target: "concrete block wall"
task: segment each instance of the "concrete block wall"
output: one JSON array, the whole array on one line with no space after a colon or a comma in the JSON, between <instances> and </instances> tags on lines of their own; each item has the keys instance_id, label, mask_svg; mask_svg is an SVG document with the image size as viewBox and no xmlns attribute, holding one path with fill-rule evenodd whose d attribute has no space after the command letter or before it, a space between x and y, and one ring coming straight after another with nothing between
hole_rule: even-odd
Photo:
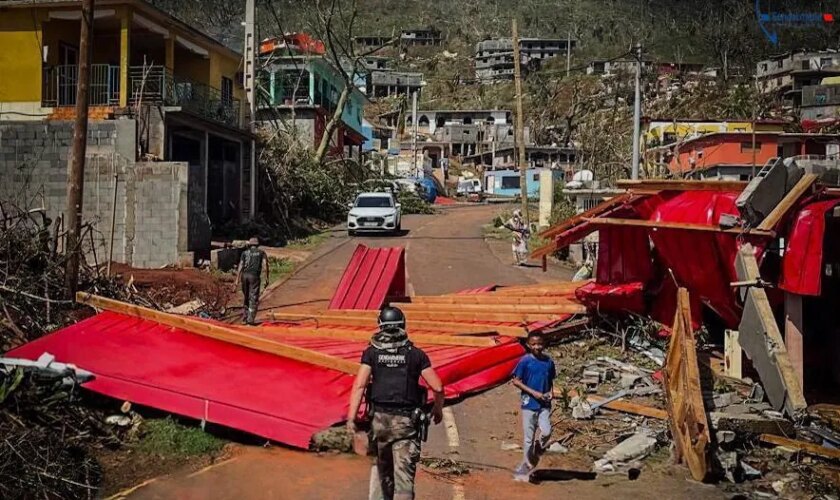
<instances>
[{"instance_id":1,"label":"concrete block wall","mask_svg":"<svg viewBox=\"0 0 840 500\"><path fill-rule=\"evenodd\" d=\"M188 205L187 201L189 170L188 164L184 162L140 162L135 164L133 183L129 183L128 188L134 191L134 206L129 208L129 212L133 212L133 237L129 245L132 256L132 262L135 267L158 267L178 261L179 253L187 251L188 217Z\"/></svg>"},{"instance_id":2,"label":"concrete block wall","mask_svg":"<svg viewBox=\"0 0 840 500\"><path fill-rule=\"evenodd\" d=\"M132 120L92 121L89 125L84 186L84 221L94 224L93 242L87 255L89 263L103 264L107 259L110 237L111 219L115 219L113 260L139 267L158 267L177 263L179 254L189 247L187 189L189 175L186 163L136 163L136 122ZM36 122L32 121L0 121L0 201L13 203L22 208L45 208L48 216L55 222L66 209L67 167L73 135L71 121ZM116 173L117 177L116 208L114 204L114 177ZM193 210L203 214L204 206L196 206Z\"/></svg>"}]
</instances>

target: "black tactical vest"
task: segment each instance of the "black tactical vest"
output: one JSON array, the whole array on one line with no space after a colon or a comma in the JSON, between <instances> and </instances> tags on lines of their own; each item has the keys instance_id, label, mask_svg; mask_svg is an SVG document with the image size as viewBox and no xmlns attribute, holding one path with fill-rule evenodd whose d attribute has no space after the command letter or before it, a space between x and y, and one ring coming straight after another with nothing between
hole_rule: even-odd
<instances>
[{"instance_id":1,"label":"black tactical vest","mask_svg":"<svg viewBox=\"0 0 840 500\"><path fill-rule=\"evenodd\" d=\"M394 351L389 351L374 349L374 357L372 367L372 382L370 388L369 398L375 407L395 409L412 409L423 406L425 391L420 385L421 365L419 353L412 345L406 345Z\"/></svg>"}]
</instances>

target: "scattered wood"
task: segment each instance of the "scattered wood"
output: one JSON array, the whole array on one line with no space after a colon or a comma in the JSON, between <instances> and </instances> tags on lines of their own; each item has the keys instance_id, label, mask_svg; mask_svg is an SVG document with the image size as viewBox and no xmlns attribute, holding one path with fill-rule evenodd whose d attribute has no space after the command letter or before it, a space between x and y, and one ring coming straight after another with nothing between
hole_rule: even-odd
<instances>
[{"instance_id":1,"label":"scattered wood","mask_svg":"<svg viewBox=\"0 0 840 500\"><path fill-rule=\"evenodd\" d=\"M583 314L587 312L587 307L579 303L569 302L564 303L544 305L537 304L533 305L529 304L425 304L403 303L392 303L391 305L400 308L404 313L419 312L464 312L468 313L477 312L508 313L539 313L562 314Z\"/></svg>"},{"instance_id":2,"label":"scattered wood","mask_svg":"<svg viewBox=\"0 0 840 500\"><path fill-rule=\"evenodd\" d=\"M661 420L668 420L668 412L660 409L628 401L616 400L603 404L603 407L611 410L648 417ZM592 404L602 403L606 398L599 396L587 396L588 402Z\"/></svg>"},{"instance_id":3,"label":"scattered wood","mask_svg":"<svg viewBox=\"0 0 840 500\"><path fill-rule=\"evenodd\" d=\"M470 323L461 323L454 321L422 320L413 319L407 323L407 331L411 334L416 330L433 331L455 335L481 335L491 333L507 336L524 337L528 334L523 326L506 326L489 323L474 322ZM291 322L299 324L332 325L375 327L376 323L375 316L371 314L364 316L342 314L349 311L329 311L322 313L281 313L277 312L271 313L273 320L278 321Z\"/></svg>"},{"instance_id":4,"label":"scattered wood","mask_svg":"<svg viewBox=\"0 0 840 500\"><path fill-rule=\"evenodd\" d=\"M581 304L574 297L569 295L559 296L531 296L507 295L478 294L474 295L436 296L415 296L411 298L411 304L435 304L448 305L469 304L524 305L550 305Z\"/></svg>"},{"instance_id":5,"label":"scattered wood","mask_svg":"<svg viewBox=\"0 0 840 500\"><path fill-rule=\"evenodd\" d=\"M76 297L77 302L89 306L155 322L209 338L299 361L355 375L358 369L357 363L311 350L288 345L249 334L221 325L189 317L175 315L82 292L77 292Z\"/></svg>"},{"instance_id":6,"label":"scattered wood","mask_svg":"<svg viewBox=\"0 0 840 500\"><path fill-rule=\"evenodd\" d=\"M678 292L676 313L669 348L663 373L665 391L671 430L675 444L675 459L677 463L683 462L687 464L693 478L698 481L702 481L709 475L710 465L708 453L710 441L709 427L703 401L694 335L691 323L691 316L688 290L680 288Z\"/></svg>"},{"instance_id":7,"label":"scattered wood","mask_svg":"<svg viewBox=\"0 0 840 500\"><path fill-rule=\"evenodd\" d=\"M817 174L805 174L797 183L784 197L758 226L757 229L767 231L774 229L781 220L804 194L814 185L818 178Z\"/></svg>"},{"instance_id":8,"label":"scattered wood","mask_svg":"<svg viewBox=\"0 0 840 500\"><path fill-rule=\"evenodd\" d=\"M735 191L739 192L744 190L748 183L744 181L704 181L651 179L653 180L618 180L617 184L619 188L632 189L640 189L658 191Z\"/></svg>"},{"instance_id":9,"label":"scattered wood","mask_svg":"<svg viewBox=\"0 0 840 500\"><path fill-rule=\"evenodd\" d=\"M623 226L642 227L654 229L667 229L710 232L736 234L748 234L758 236L774 237L775 233L771 231L759 230L749 230L738 228L732 228L726 229L711 225L704 224L656 221L637 219L605 218L594 218L587 220L592 224L598 226Z\"/></svg>"},{"instance_id":10,"label":"scattered wood","mask_svg":"<svg viewBox=\"0 0 840 500\"><path fill-rule=\"evenodd\" d=\"M631 200L632 194L625 193L606 200L591 208L566 220L548 228L540 232L539 236L546 239L551 238L568 230L575 226L584 222L588 218L596 216L621 205Z\"/></svg>"},{"instance_id":11,"label":"scattered wood","mask_svg":"<svg viewBox=\"0 0 840 500\"><path fill-rule=\"evenodd\" d=\"M813 455L829 459L840 460L840 449L834 449L807 442L791 439L780 436L768 434L762 434L759 438L760 441L766 443L784 447L804 452Z\"/></svg>"},{"instance_id":12,"label":"scattered wood","mask_svg":"<svg viewBox=\"0 0 840 500\"><path fill-rule=\"evenodd\" d=\"M732 431L742 436L768 434L785 436L791 435L796 431L792 421L782 418L771 418L755 413L741 413L729 412L727 408L722 411L714 411L709 413L709 419L713 428L717 431Z\"/></svg>"},{"instance_id":13,"label":"scattered wood","mask_svg":"<svg viewBox=\"0 0 840 500\"><path fill-rule=\"evenodd\" d=\"M280 327L263 326L256 328L251 327L246 329L268 334L285 335L299 337L339 339L361 341L368 341L375 332L369 331L349 330L345 328L329 327ZM499 344L495 339L488 337L478 337L447 335L419 334L411 334L411 338L415 343L425 345L442 345L476 347L489 347Z\"/></svg>"}]
</instances>

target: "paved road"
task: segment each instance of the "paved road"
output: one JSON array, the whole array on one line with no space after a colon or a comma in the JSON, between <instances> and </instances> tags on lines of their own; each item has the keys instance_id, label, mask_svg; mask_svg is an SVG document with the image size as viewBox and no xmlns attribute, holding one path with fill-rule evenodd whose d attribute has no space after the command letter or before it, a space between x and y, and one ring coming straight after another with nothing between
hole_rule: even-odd
<instances>
[{"instance_id":1,"label":"paved road","mask_svg":"<svg viewBox=\"0 0 840 500\"><path fill-rule=\"evenodd\" d=\"M418 498L488 499L569 497L593 499L640 498L721 498L719 490L684 480L682 469L645 470L641 480L631 482L622 476L601 477L592 481L570 480L546 482L538 486L513 483L510 472L519 457L518 452L502 451L501 442L521 442L517 409L518 395L508 385L479 395L447 408L444 424L433 428L423 455L428 457L451 458L470 464L472 471L466 476L450 478L429 469L421 470L418 477ZM499 207L478 206L448 209L437 215L406 217L403 226L409 231L402 237L368 237L348 239L343 233L337 233L315 252L306 267L263 300L264 313L272 308L325 307L357 242L376 247L400 245L406 247L409 282L417 294L438 294L491 284L524 284L547 280L568 279L570 271L556 268L545 274L537 268L519 268L512 265L509 245L503 242L484 242L480 228L499 211ZM177 472L136 489L129 497L134 499L211 498L244 500L261 498L296 499L366 499L371 459L352 456L304 453L276 447L271 449L237 446L232 459L196 473ZM586 470L591 462L559 464L563 469Z\"/></svg>"}]
</instances>

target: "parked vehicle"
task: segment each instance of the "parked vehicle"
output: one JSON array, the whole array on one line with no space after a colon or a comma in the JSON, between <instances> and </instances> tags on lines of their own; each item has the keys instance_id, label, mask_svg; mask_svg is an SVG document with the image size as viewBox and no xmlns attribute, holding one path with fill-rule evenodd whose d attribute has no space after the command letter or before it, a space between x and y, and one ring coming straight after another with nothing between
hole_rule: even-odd
<instances>
[{"instance_id":1,"label":"parked vehicle","mask_svg":"<svg viewBox=\"0 0 840 500\"><path fill-rule=\"evenodd\" d=\"M350 209L347 219L347 230L349 236L354 236L358 232L385 232L396 234L401 231L401 205L396 200L395 196L390 193L372 192L360 193L349 207Z\"/></svg>"}]
</instances>

